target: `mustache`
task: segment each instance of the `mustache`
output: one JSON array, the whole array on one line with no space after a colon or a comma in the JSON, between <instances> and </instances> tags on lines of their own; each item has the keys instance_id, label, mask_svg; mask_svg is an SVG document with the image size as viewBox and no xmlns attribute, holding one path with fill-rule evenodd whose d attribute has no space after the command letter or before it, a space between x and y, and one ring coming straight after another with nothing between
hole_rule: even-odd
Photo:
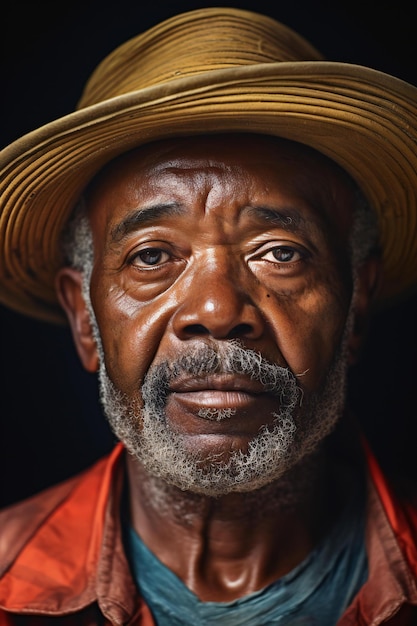
<instances>
[{"instance_id":1,"label":"mustache","mask_svg":"<svg viewBox=\"0 0 417 626\"><path fill-rule=\"evenodd\" d=\"M202 344L187 351L170 361L163 361L150 367L144 379L142 390L143 400L163 408L170 392L170 384L182 375L190 375L197 378L217 374L232 374L243 375L260 383L265 392L279 397L281 407L294 407L300 402L302 394L296 377L289 368L278 365L266 359L258 352L244 347L236 339L228 342L214 346Z\"/></svg>"}]
</instances>

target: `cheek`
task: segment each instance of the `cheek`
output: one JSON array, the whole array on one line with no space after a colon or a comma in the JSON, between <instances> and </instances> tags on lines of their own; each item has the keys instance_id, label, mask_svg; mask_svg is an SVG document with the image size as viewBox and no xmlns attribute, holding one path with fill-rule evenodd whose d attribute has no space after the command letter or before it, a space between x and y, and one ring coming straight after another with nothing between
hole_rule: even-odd
<instances>
[{"instance_id":1,"label":"cheek","mask_svg":"<svg viewBox=\"0 0 417 626\"><path fill-rule=\"evenodd\" d=\"M140 303L131 297L124 291L112 288L113 290L97 289L92 297L105 356L106 369L113 383L122 391L129 394L137 390L156 354L177 303L168 296L162 296L148 303Z\"/></svg>"},{"instance_id":2,"label":"cheek","mask_svg":"<svg viewBox=\"0 0 417 626\"><path fill-rule=\"evenodd\" d=\"M291 371L299 377L301 387L308 391L315 391L320 387L339 347L342 339L348 309L348 305L335 298L332 292L327 289L306 290L305 294L294 299L290 298L286 299L270 297L271 304L266 314L270 322L278 349Z\"/></svg>"}]
</instances>

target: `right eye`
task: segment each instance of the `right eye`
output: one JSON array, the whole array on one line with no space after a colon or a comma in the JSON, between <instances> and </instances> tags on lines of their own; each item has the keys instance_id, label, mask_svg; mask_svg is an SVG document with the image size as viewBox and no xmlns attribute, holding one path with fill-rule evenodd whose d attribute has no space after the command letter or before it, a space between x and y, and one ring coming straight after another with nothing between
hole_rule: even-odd
<instances>
[{"instance_id":1,"label":"right eye","mask_svg":"<svg viewBox=\"0 0 417 626\"><path fill-rule=\"evenodd\" d=\"M148 268L150 269L164 264L169 261L170 255L166 251L159 248L146 248L137 252L131 257L129 261L131 265L142 268Z\"/></svg>"}]
</instances>

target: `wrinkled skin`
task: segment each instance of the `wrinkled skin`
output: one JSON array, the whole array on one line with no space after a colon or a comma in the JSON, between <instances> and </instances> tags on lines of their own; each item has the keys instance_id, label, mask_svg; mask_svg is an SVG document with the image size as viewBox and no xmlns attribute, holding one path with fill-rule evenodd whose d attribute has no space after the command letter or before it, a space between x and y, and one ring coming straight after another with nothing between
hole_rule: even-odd
<instances>
[{"instance_id":1,"label":"wrinkled skin","mask_svg":"<svg viewBox=\"0 0 417 626\"><path fill-rule=\"evenodd\" d=\"M113 162L96 178L88 193L87 200L94 241L94 266L91 285L91 298L102 341L108 375L117 388L140 405L140 386L149 367L182 354L191 346L235 339L297 375L305 398L320 390L341 340L352 294L348 241L354 203L352 185L339 169L301 146L257 136L218 136L160 142L134 151ZM169 489L160 491L157 505L151 500L155 484L135 459L128 458L132 521L148 545L203 599L229 600L262 587L297 564L326 530L328 496L317 483L288 514L251 517L243 494L232 494L214 501L185 493L175 493L175 500L189 500L193 514L185 527L169 507ZM227 455L230 450L244 449L268 418L276 400L265 394L253 394L249 381L209 380L206 386L181 380L167 401L166 416L169 427L185 436L191 450ZM98 355L81 292L81 277L74 269L62 268L57 282L61 300L69 318L80 357L87 371L97 371ZM376 264L369 263L360 271L355 310L355 323L347 344L352 359L357 352L377 273ZM218 422L200 418L197 411L209 407L235 410L233 418ZM168 503L160 514L162 492Z\"/></svg>"}]
</instances>

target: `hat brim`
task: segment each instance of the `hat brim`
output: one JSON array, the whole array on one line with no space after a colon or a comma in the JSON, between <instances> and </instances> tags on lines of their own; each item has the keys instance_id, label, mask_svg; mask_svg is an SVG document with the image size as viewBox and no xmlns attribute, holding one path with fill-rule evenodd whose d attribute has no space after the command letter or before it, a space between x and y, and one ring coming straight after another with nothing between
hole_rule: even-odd
<instances>
[{"instance_id":1,"label":"hat brim","mask_svg":"<svg viewBox=\"0 0 417 626\"><path fill-rule=\"evenodd\" d=\"M56 272L62 263L60 236L70 213L88 182L104 164L119 154L140 145L163 138L211 133L244 132L274 135L307 144L336 161L356 180L378 215L383 253L384 277L380 298L386 302L412 291L417 281L417 88L391 76L366 67L324 61L259 64L208 72L192 77L175 79L164 84L119 96L75 112L48 124L16 141L0 153L0 237L3 243L0 253L0 301L21 313L44 320L61 323L65 318L57 300L54 285Z\"/></svg>"}]
</instances>

